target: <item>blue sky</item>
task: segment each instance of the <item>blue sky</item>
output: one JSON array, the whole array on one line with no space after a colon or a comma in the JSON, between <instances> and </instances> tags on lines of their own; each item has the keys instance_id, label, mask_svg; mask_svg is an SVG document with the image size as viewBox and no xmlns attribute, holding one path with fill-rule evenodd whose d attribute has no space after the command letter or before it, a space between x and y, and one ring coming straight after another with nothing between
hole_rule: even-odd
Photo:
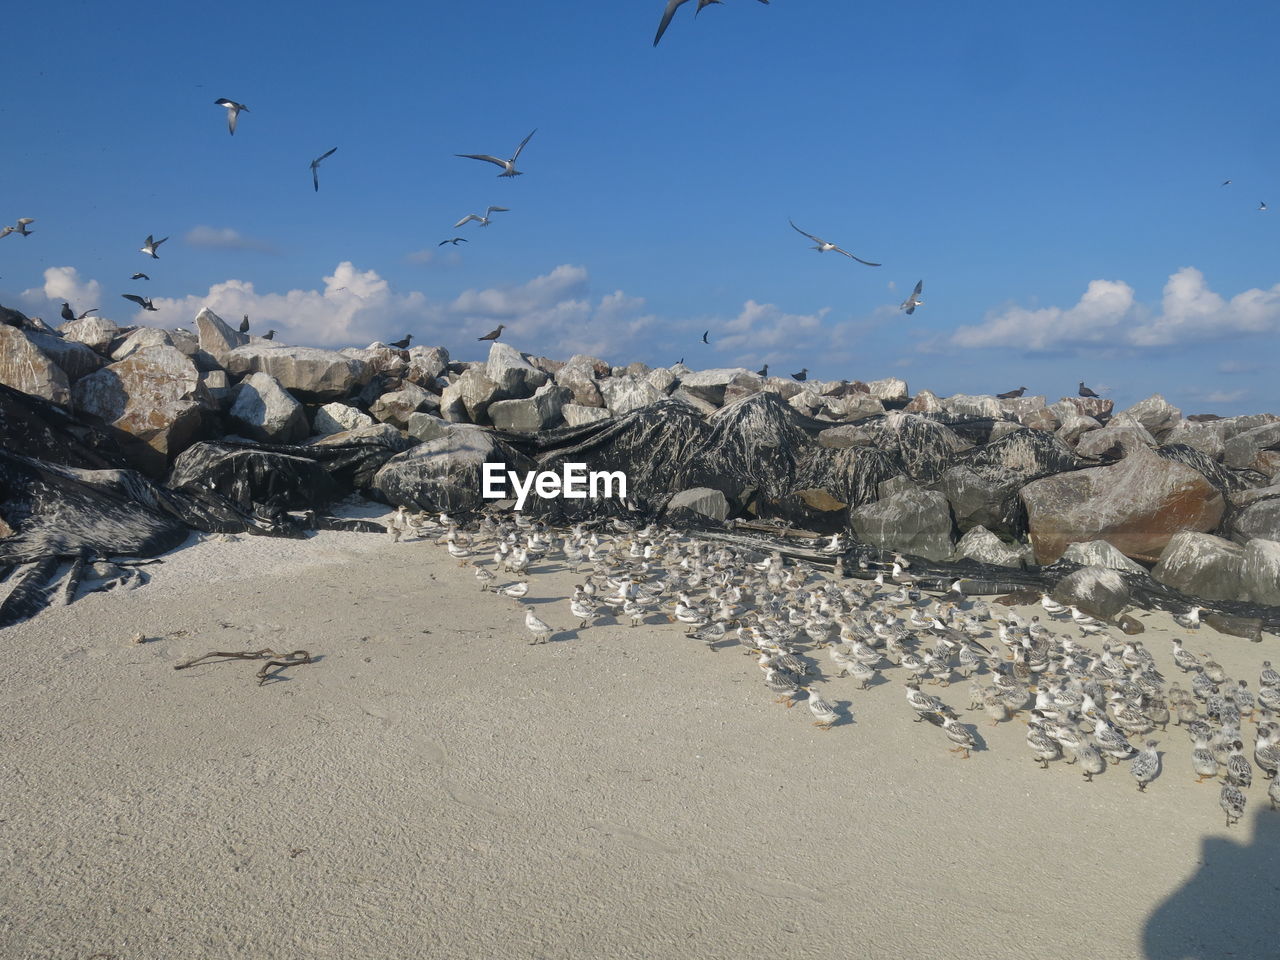
<instances>
[{"instance_id":1,"label":"blue sky","mask_svg":"<svg viewBox=\"0 0 1280 960\"><path fill-rule=\"evenodd\" d=\"M1273 374L1280 320L1280 139L1273 102L1280 75L1269 45L1280 24L1275 3L1202 4L852 3L847 0L729 0L701 11L683 5L657 49L651 45L664 0L341 4L319 1L305 8L231 2L122 8L100 3L23 4L6 13L6 33L26 52L0 88L0 120L9 137L0 158L0 224L34 216L33 235L0 239L0 302L55 321L63 298L124 323L185 324L204 305L294 343L360 346L410 333L463 359L484 356L474 338L502 321L515 347L562 359L580 349L616 362L809 369L814 377L896 377L940 394L994 392L1022 385L1055 398L1084 378L1124 405L1158 390L1189 413L1280 410L1280 381ZM535 127L514 179L454 153L508 154ZM884 265L875 269L811 248L786 220ZM492 204L510 207L487 228L451 224ZM896 306L922 278L925 304L907 319ZM249 105L229 137L219 96ZM120 297L125 291L152 296L160 312L141 314ZM170 237L155 261L137 251L147 234ZM314 193L307 165L335 145Z\"/></svg>"}]
</instances>

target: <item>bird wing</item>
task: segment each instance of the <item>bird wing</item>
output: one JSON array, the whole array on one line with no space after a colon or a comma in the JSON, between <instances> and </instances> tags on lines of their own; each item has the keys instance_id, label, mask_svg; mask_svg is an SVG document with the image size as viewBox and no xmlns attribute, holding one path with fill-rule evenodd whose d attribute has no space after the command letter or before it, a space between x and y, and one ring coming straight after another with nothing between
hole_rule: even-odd
<instances>
[{"instance_id":1,"label":"bird wing","mask_svg":"<svg viewBox=\"0 0 1280 960\"><path fill-rule=\"evenodd\" d=\"M235 105L230 105L227 107L228 115L228 123L230 134L234 136L238 118L239 108Z\"/></svg>"},{"instance_id":2,"label":"bird wing","mask_svg":"<svg viewBox=\"0 0 1280 960\"><path fill-rule=\"evenodd\" d=\"M135 303L141 306L145 306L145 299L137 295L127 294L123 294L122 297Z\"/></svg>"},{"instance_id":3,"label":"bird wing","mask_svg":"<svg viewBox=\"0 0 1280 960\"><path fill-rule=\"evenodd\" d=\"M144 246L154 246L153 235L148 235L145 242Z\"/></svg>"},{"instance_id":4,"label":"bird wing","mask_svg":"<svg viewBox=\"0 0 1280 960\"><path fill-rule=\"evenodd\" d=\"M24 218L26 217L17 219L17 224L22 225L26 225L35 222L35 218Z\"/></svg>"},{"instance_id":5,"label":"bird wing","mask_svg":"<svg viewBox=\"0 0 1280 960\"><path fill-rule=\"evenodd\" d=\"M652 45L656 47L667 28L676 10L685 0L668 0L656 34Z\"/></svg>"},{"instance_id":6,"label":"bird wing","mask_svg":"<svg viewBox=\"0 0 1280 960\"><path fill-rule=\"evenodd\" d=\"M536 131L536 127L533 131L522 140L512 157L511 162L513 164Z\"/></svg>"},{"instance_id":7,"label":"bird wing","mask_svg":"<svg viewBox=\"0 0 1280 960\"><path fill-rule=\"evenodd\" d=\"M478 215L472 214L466 216L455 224L456 229L473 220L480 221L484 219Z\"/></svg>"},{"instance_id":8,"label":"bird wing","mask_svg":"<svg viewBox=\"0 0 1280 960\"><path fill-rule=\"evenodd\" d=\"M795 225L793 221L789 220L789 224L798 232L810 239L820 244L827 243L823 240L802 230L797 226Z\"/></svg>"},{"instance_id":9,"label":"bird wing","mask_svg":"<svg viewBox=\"0 0 1280 960\"><path fill-rule=\"evenodd\" d=\"M505 208L497 206L490 206L486 208L486 216L493 212L509 212L509 208Z\"/></svg>"},{"instance_id":10,"label":"bird wing","mask_svg":"<svg viewBox=\"0 0 1280 960\"><path fill-rule=\"evenodd\" d=\"M878 263L866 261L839 247L832 247L835 251L840 253L865 265L874 267L882 265Z\"/></svg>"},{"instance_id":11,"label":"bird wing","mask_svg":"<svg viewBox=\"0 0 1280 960\"><path fill-rule=\"evenodd\" d=\"M327 151L319 157L312 163L316 164L319 163L330 156L336 152L337 146Z\"/></svg>"},{"instance_id":12,"label":"bird wing","mask_svg":"<svg viewBox=\"0 0 1280 960\"><path fill-rule=\"evenodd\" d=\"M903 309L908 316L912 315L914 313L915 305L910 302L912 301L908 301L903 304L901 308Z\"/></svg>"},{"instance_id":13,"label":"bird wing","mask_svg":"<svg viewBox=\"0 0 1280 960\"><path fill-rule=\"evenodd\" d=\"M912 294L912 298L917 297L922 293L923 281L921 280L916 284Z\"/></svg>"},{"instance_id":14,"label":"bird wing","mask_svg":"<svg viewBox=\"0 0 1280 960\"><path fill-rule=\"evenodd\" d=\"M452 242L451 240L444 240L446 241L442 241L437 245L443 245L448 244Z\"/></svg>"},{"instance_id":15,"label":"bird wing","mask_svg":"<svg viewBox=\"0 0 1280 960\"><path fill-rule=\"evenodd\" d=\"M490 162L501 167L506 168L507 162L489 155L454 155L458 157L474 159Z\"/></svg>"},{"instance_id":16,"label":"bird wing","mask_svg":"<svg viewBox=\"0 0 1280 960\"><path fill-rule=\"evenodd\" d=\"M11 233L16 232L16 228L12 226L5 226L0 232L0 238L7 236Z\"/></svg>"}]
</instances>

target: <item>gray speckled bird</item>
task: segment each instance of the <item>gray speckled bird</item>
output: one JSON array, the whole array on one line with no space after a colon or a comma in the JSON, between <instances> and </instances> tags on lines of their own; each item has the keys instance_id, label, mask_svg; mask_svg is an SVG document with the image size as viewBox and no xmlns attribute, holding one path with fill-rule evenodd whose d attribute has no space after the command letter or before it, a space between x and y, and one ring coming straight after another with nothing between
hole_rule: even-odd
<instances>
[{"instance_id":1,"label":"gray speckled bird","mask_svg":"<svg viewBox=\"0 0 1280 960\"><path fill-rule=\"evenodd\" d=\"M1220 794L1220 806L1226 815L1226 826L1228 827L1237 822L1242 818L1246 804L1246 798L1241 790L1229 782L1224 782Z\"/></svg>"},{"instance_id":2,"label":"gray speckled bird","mask_svg":"<svg viewBox=\"0 0 1280 960\"><path fill-rule=\"evenodd\" d=\"M1145 745L1132 760L1130 766L1130 771L1137 782L1139 792L1145 792L1146 786L1158 776L1160 771L1160 757L1157 750L1158 742L1153 740L1147 740Z\"/></svg>"}]
</instances>

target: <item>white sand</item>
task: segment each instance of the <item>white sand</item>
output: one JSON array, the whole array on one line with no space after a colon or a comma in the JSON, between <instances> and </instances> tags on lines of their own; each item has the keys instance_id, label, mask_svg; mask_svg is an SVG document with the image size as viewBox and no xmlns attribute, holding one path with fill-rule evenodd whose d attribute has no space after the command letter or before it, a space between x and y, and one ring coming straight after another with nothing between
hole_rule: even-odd
<instances>
[{"instance_id":1,"label":"white sand","mask_svg":"<svg viewBox=\"0 0 1280 960\"><path fill-rule=\"evenodd\" d=\"M958 957L1106 958L1276 955L1280 814L1269 811L1259 775L1242 824L1226 830L1215 785L1193 783L1186 734L1174 727L1160 734L1165 771L1142 796L1125 767L1111 768L1090 785L1061 761L1042 772L1031 759L1020 722L990 728L967 707L967 684L936 691L978 727L990 748L961 761L938 728L911 722L897 669L870 691L828 676L819 687L856 718L821 732L802 702L790 711L771 702L754 662L731 646L714 655L670 625L568 631L570 574L535 575L530 595L540 616L562 631L550 645L528 646L518 603L479 592L474 577L435 545L328 531L305 541L200 542L149 568L153 583L134 591L92 595L0 634L0 958L449 958ZM322 659L259 688L253 662L226 662L175 672L174 664L209 651L305 648ZM1258 644L1201 630L1193 641L1254 687L1262 659L1280 663L1277 638ZM1167 615L1151 614L1145 638L1171 681ZM131 646L135 629L159 640Z\"/></svg>"}]
</instances>

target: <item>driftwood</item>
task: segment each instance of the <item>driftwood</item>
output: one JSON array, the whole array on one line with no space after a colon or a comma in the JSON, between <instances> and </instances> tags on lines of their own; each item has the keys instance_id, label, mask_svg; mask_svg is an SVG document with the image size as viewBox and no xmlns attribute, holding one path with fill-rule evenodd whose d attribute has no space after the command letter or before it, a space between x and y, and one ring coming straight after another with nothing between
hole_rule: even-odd
<instances>
[{"instance_id":1,"label":"driftwood","mask_svg":"<svg viewBox=\"0 0 1280 960\"><path fill-rule=\"evenodd\" d=\"M305 650L297 650L284 655L268 649L253 651L227 652L213 651L175 666L174 670L182 670L199 664L214 657L230 660L262 660L266 661L256 674L260 687L269 679L280 679L279 670L292 666L313 663L315 659ZM273 675L273 669L278 671Z\"/></svg>"}]
</instances>

